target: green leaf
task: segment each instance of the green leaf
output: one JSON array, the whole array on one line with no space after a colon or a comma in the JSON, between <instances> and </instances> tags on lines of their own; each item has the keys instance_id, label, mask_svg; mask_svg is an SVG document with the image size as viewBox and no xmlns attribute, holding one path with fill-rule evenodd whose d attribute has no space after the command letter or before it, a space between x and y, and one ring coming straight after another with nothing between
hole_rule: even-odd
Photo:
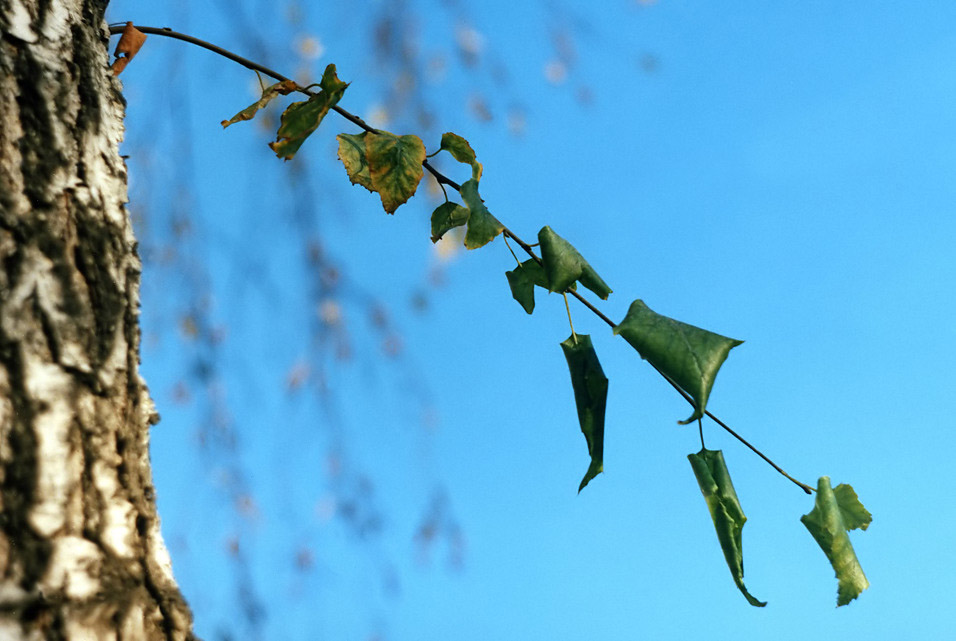
<instances>
[{"instance_id":1,"label":"green leaf","mask_svg":"<svg viewBox=\"0 0 956 641\"><path fill-rule=\"evenodd\" d=\"M282 114L276 141L269 144L278 157L287 160L291 159L308 136L314 132L330 109L338 103L348 85L337 78L334 63L327 66L319 85L322 91L313 95L306 101L292 103Z\"/></svg>"},{"instance_id":2,"label":"green leaf","mask_svg":"<svg viewBox=\"0 0 956 641\"><path fill-rule=\"evenodd\" d=\"M740 345L743 341L733 339L663 316L649 309L642 300L634 300L631 305L625 318L613 331L620 335L638 351L640 355L694 399L694 413L680 424L687 424L703 416L717 373L733 347Z\"/></svg>"},{"instance_id":3,"label":"green leaf","mask_svg":"<svg viewBox=\"0 0 956 641\"><path fill-rule=\"evenodd\" d=\"M824 552L834 569L838 582L837 607L846 605L859 596L869 585L848 536L848 531L859 528L866 531L873 518L863 506L852 487L846 484L841 484L831 489L829 477L823 476L818 481L817 493L813 510L800 518Z\"/></svg>"},{"instance_id":4,"label":"green leaf","mask_svg":"<svg viewBox=\"0 0 956 641\"><path fill-rule=\"evenodd\" d=\"M758 600L749 593L743 582L742 529L747 520L740 505L721 451L702 449L699 453L687 455L689 459L712 518L724 556L735 583L741 592L752 606L762 607L767 604Z\"/></svg>"},{"instance_id":5,"label":"green leaf","mask_svg":"<svg viewBox=\"0 0 956 641\"><path fill-rule=\"evenodd\" d=\"M533 259L528 259L511 271L507 271L506 274L513 297L525 310L530 315L533 311L535 306L534 293L534 285L547 289L548 285L547 277L541 265Z\"/></svg>"},{"instance_id":6,"label":"green leaf","mask_svg":"<svg viewBox=\"0 0 956 641\"><path fill-rule=\"evenodd\" d=\"M448 150L458 162L468 164L472 166L472 176L475 181L480 180L482 173L482 165L476 161L476 154L466 139L456 134L447 132L442 135L440 150Z\"/></svg>"},{"instance_id":7,"label":"green leaf","mask_svg":"<svg viewBox=\"0 0 956 641\"><path fill-rule=\"evenodd\" d=\"M222 120L221 125L225 128L232 124L241 121L251 120L256 114L258 110L264 108L274 99L280 95L286 95L297 89L296 83L291 80L285 80L266 87L262 92L260 99L248 107L239 112L229 120Z\"/></svg>"},{"instance_id":8,"label":"green leaf","mask_svg":"<svg viewBox=\"0 0 956 641\"><path fill-rule=\"evenodd\" d=\"M446 201L435 209L431 217L431 239L433 243L438 241L446 232L453 228L467 224L470 212L468 209L450 201Z\"/></svg>"},{"instance_id":9,"label":"green leaf","mask_svg":"<svg viewBox=\"0 0 956 641\"><path fill-rule=\"evenodd\" d=\"M589 335L573 334L561 344L569 367L581 431L586 439L591 460L589 467L579 486L579 492L597 475L603 471L603 458L605 415L608 385L608 380L604 374Z\"/></svg>"},{"instance_id":10,"label":"green leaf","mask_svg":"<svg viewBox=\"0 0 956 641\"><path fill-rule=\"evenodd\" d=\"M470 211L464 243L467 249L475 249L481 247L490 242L503 231L504 226L488 211L478 193L478 182L474 178L461 185L460 192L462 198Z\"/></svg>"},{"instance_id":11,"label":"green leaf","mask_svg":"<svg viewBox=\"0 0 956 641\"><path fill-rule=\"evenodd\" d=\"M513 298L523 307L528 314L532 313L535 307L534 292L534 285L550 291L548 278L541 264L534 259L528 259L513 270L506 272ZM572 283L569 289L572 291L576 290L576 283Z\"/></svg>"},{"instance_id":12,"label":"green leaf","mask_svg":"<svg viewBox=\"0 0 956 641\"><path fill-rule=\"evenodd\" d=\"M545 271L548 275L550 291L559 293L564 292L577 280L602 299L606 299L612 291L576 249L569 243L553 231L549 226L545 226L539 231L538 235Z\"/></svg>"},{"instance_id":13,"label":"green leaf","mask_svg":"<svg viewBox=\"0 0 956 641\"><path fill-rule=\"evenodd\" d=\"M385 211L390 214L407 201L415 192L424 172L422 164L426 157L426 151L421 139L413 135L397 136L387 132L366 136L366 153L372 189L379 193Z\"/></svg>"},{"instance_id":14,"label":"green leaf","mask_svg":"<svg viewBox=\"0 0 956 641\"><path fill-rule=\"evenodd\" d=\"M339 143L338 156L345 168L352 184L358 184L373 192L366 154L366 137L369 132L363 132L359 134L340 134L336 137Z\"/></svg>"}]
</instances>

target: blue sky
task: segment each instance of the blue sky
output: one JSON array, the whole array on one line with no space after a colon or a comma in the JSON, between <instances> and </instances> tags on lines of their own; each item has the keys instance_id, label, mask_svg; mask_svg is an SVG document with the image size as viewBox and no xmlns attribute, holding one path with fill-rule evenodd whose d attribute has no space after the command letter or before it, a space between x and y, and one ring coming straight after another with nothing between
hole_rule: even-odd
<instances>
[{"instance_id":1,"label":"blue sky","mask_svg":"<svg viewBox=\"0 0 956 641\"><path fill-rule=\"evenodd\" d=\"M851 538L872 586L851 606L835 609L836 580L825 558L799 521L813 501L712 424L704 424L708 447L723 450L749 522L744 530L745 583L768 607L750 608L731 582L686 455L700 448L695 428L678 426L688 407L630 348L581 307L572 307L577 332L591 334L610 382L603 475L575 494L588 460L559 343L570 334L561 297L541 295L531 318L511 299L503 273L515 263L500 240L481 250L440 258L427 237L432 201L422 194L387 218L374 195L352 187L335 159L334 134L354 129L332 115L291 164L276 162L255 125L217 125L253 100L251 73L200 50L154 36L122 77L127 91L132 211L145 206L140 231L146 248L169 244L167 211L187 210L191 227L168 262L146 255L143 368L164 418L153 434L154 470L166 537L200 634L210 639L229 627L243 638L293 639L682 638L941 638L951 633L950 619L938 605L955 595L950 531L955 521L952 474L955 327L953 303L956 184L956 7L949 4L713 3L660 1L649 6L616 1L603 10L547 11L542 3L487 3L458 9L410 2L423 53L447 54L448 76L420 88L438 118L429 151L446 129L468 137L485 167L481 193L492 213L528 241L546 223L575 245L615 291L601 309L617 321L637 297L659 312L747 342L733 351L719 375L708 407L799 479L814 485L819 475L852 484L875 521ZM257 7L246 14L270 49L268 64L285 71L283 42L308 33L324 45L312 73L333 61L350 86L342 105L365 117L384 105L374 56L368 50L368 7L306 11L298 26ZM208 295L208 316L223 338L212 350L218 394L239 445L210 452L198 446L196 433L212 407L201 393L178 403L175 392L199 347L177 336L185 297ZM303 215L360 294L343 303L356 357L344 364L316 355L314 280L303 258ZM255 58L252 44L221 8L142 7L116 0L109 19L180 29ZM380 534L358 538L333 517L342 495L328 474L329 448L369 477L384 523ZM443 491L466 544L460 568L449 563L448 541L441 538L424 558L414 541L416 527L436 491ZM365 296L386 306L405 347L401 359L382 358L380 333L360 316ZM543 72L554 56L548 29L557 25L574 33L577 56L563 84L550 83ZM454 56L454 29L464 20L484 37L483 66L466 74ZM291 368L314 358L328 365L324 397L313 378L296 394L285 386ZM253 626L235 607L237 584L249 584L267 615ZM480 123L464 105L480 93L496 118ZM502 122L516 104L528 123L518 138ZM312 191L306 200L289 187L294 162ZM296 570L293 556L304 548L313 555L307 570ZM189 186L189 196L161 191L162 181ZM501 62L508 82L496 85L489 71ZM413 122L398 119L395 133L418 133ZM239 495L252 497L255 508L236 509ZM444 284L429 285L429 273L440 267ZM242 564L226 551L238 539ZM657 63L652 73L640 69L649 54ZM424 312L408 301L426 296Z\"/></svg>"}]
</instances>

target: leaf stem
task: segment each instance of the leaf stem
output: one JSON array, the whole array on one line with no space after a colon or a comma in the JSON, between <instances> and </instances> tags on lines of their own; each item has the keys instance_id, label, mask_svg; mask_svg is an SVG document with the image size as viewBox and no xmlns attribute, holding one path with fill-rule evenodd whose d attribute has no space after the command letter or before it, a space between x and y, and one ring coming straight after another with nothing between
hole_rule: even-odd
<instances>
[{"instance_id":1,"label":"leaf stem","mask_svg":"<svg viewBox=\"0 0 956 641\"><path fill-rule=\"evenodd\" d=\"M141 32L180 40L206 49L252 70L267 75L280 82L291 79L271 69L204 40L166 28L161 28L133 25ZM812 487L795 479L709 411L705 411L707 415L726 431L772 466L775 470L809 494L813 491ZM381 132L367 124L364 120L336 105L331 109L368 133L381 134ZM513 239L532 259L543 265L541 258L536 255L531 244L530 245L505 226L502 232L503 237ZM573 289L564 293L573 296L599 318L613 328L617 325L579 293ZM457 191L461 190L461 185L441 173L425 159L422 166L442 185L448 185ZM655 367L659 374L682 396L693 406L694 403L691 397L663 372ZM110 35L116 35L122 33L126 23L109 26ZM313 95L308 87L303 88L297 85L299 91L308 95ZM570 310L568 305L569 318L570 322ZM567 298L565 294L565 301L567 307Z\"/></svg>"},{"instance_id":2,"label":"leaf stem","mask_svg":"<svg viewBox=\"0 0 956 641\"><path fill-rule=\"evenodd\" d=\"M521 266L521 261L520 261L508 242L507 237L503 237L506 246L513 257L516 261L519 267Z\"/></svg>"},{"instance_id":3,"label":"leaf stem","mask_svg":"<svg viewBox=\"0 0 956 641\"><path fill-rule=\"evenodd\" d=\"M568 317L572 335L575 345L577 344L577 338L576 333L574 329L572 317L567 297L567 293L562 293L566 307Z\"/></svg>"}]
</instances>

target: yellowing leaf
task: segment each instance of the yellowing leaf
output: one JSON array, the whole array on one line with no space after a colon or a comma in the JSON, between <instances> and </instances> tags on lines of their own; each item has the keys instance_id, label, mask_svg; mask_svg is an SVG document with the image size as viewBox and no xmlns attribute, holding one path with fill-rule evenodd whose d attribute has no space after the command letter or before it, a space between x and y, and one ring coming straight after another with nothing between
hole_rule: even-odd
<instances>
[{"instance_id":1,"label":"yellowing leaf","mask_svg":"<svg viewBox=\"0 0 956 641\"><path fill-rule=\"evenodd\" d=\"M319 85L321 90L306 101L292 103L282 114L276 141L269 144L278 157L288 160L294 156L306 138L314 132L330 109L336 105L341 98L349 84L339 80L336 74L334 63L327 66Z\"/></svg>"},{"instance_id":2,"label":"yellowing leaf","mask_svg":"<svg viewBox=\"0 0 956 641\"><path fill-rule=\"evenodd\" d=\"M448 150L458 162L472 165L472 178L476 181L480 180L482 173L482 165L476 161L476 154L466 139L456 134L447 132L442 135L440 150Z\"/></svg>"},{"instance_id":3,"label":"yellowing leaf","mask_svg":"<svg viewBox=\"0 0 956 641\"><path fill-rule=\"evenodd\" d=\"M478 181L473 179L462 184L460 191L463 200L470 211L464 243L467 249L475 249L481 247L490 242L503 231L504 226L488 211L478 193Z\"/></svg>"},{"instance_id":4,"label":"yellowing leaf","mask_svg":"<svg viewBox=\"0 0 956 641\"><path fill-rule=\"evenodd\" d=\"M267 87L262 91L261 98L256 102L239 112L229 120L222 120L221 125L225 128L237 122L251 120L256 114L258 110L264 108L274 99L279 95L286 95L297 89L296 83L291 80L285 80Z\"/></svg>"},{"instance_id":5,"label":"yellowing leaf","mask_svg":"<svg viewBox=\"0 0 956 641\"><path fill-rule=\"evenodd\" d=\"M553 231L549 226L545 226L539 231L538 235L545 271L548 277L550 291L561 293L566 291L576 280L602 298L606 299L612 291L589 264L573 246Z\"/></svg>"},{"instance_id":6,"label":"yellowing leaf","mask_svg":"<svg viewBox=\"0 0 956 641\"><path fill-rule=\"evenodd\" d=\"M652 311L642 300L634 300L624 320L614 328L613 332L620 335L638 351L640 355L694 399L694 412L688 419L679 423L687 424L703 416L717 373L733 347L740 345L743 341L733 339L675 320Z\"/></svg>"},{"instance_id":7,"label":"yellowing leaf","mask_svg":"<svg viewBox=\"0 0 956 641\"><path fill-rule=\"evenodd\" d=\"M574 334L561 344L570 372L580 427L586 439L591 460L589 467L579 486L579 492L597 475L603 471L603 459L605 416L608 382L598 359L589 335Z\"/></svg>"},{"instance_id":8,"label":"yellowing leaf","mask_svg":"<svg viewBox=\"0 0 956 641\"><path fill-rule=\"evenodd\" d=\"M863 506L852 487L846 484L841 484L831 489L829 477L823 476L818 481L817 493L813 510L800 518L824 552L834 569L838 582L837 607L842 606L857 598L869 585L848 536L848 531L859 528L863 530L867 529L872 520L872 516Z\"/></svg>"},{"instance_id":9,"label":"yellowing leaf","mask_svg":"<svg viewBox=\"0 0 956 641\"><path fill-rule=\"evenodd\" d=\"M442 135L440 149L449 151L458 162L469 164L476 162L476 154L467 140L460 136L451 132L447 132Z\"/></svg>"},{"instance_id":10,"label":"yellowing leaf","mask_svg":"<svg viewBox=\"0 0 956 641\"><path fill-rule=\"evenodd\" d=\"M339 143L338 156L345 168L352 184L358 184L373 192L366 154L366 136L370 135L367 131L359 134L338 134L337 139Z\"/></svg>"},{"instance_id":11,"label":"yellowing leaf","mask_svg":"<svg viewBox=\"0 0 956 641\"><path fill-rule=\"evenodd\" d=\"M743 583L742 530L747 520L738 499L721 451L703 449L699 452L688 456L702 493L706 502L714 524L718 539L735 584L751 605L758 607L766 606L766 602L761 602L750 594Z\"/></svg>"},{"instance_id":12,"label":"yellowing leaf","mask_svg":"<svg viewBox=\"0 0 956 641\"><path fill-rule=\"evenodd\" d=\"M424 172L422 165L426 157L426 151L423 143L418 137L413 135L399 136L386 132L366 136L366 153L372 189L379 193L385 211L390 214L407 201L415 192Z\"/></svg>"}]
</instances>

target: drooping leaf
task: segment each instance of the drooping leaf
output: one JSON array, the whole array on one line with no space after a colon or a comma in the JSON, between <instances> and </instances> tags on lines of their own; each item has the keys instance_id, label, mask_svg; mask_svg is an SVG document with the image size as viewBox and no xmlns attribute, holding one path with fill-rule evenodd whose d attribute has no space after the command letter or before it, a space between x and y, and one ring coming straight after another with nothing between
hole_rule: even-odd
<instances>
[{"instance_id":1,"label":"drooping leaf","mask_svg":"<svg viewBox=\"0 0 956 641\"><path fill-rule=\"evenodd\" d=\"M507 271L506 274L513 297L525 310L530 315L535 308L534 287L537 286L550 291L548 278L541 264L534 259L528 259L511 271ZM572 283L569 289L572 291L576 290L576 283Z\"/></svg>"},{"instance_id":2,"label":"drooping leaf","mask_svg":"<svg viewBox=\"0 0 956 641\"><path fill-rule=\"evenodd\" d=\"M348 85L337 78L334 63L327 66L319 85L321 90L307 100L293 103L283 112L276 141L268 144L280 159L290 160L308 136L314 132L330 109L338 103Z\"/></svg>"},{"instance_id":3,"label":"drooping leaf","mask_svg":"<svg viewBox=\"0 0 956 641\"><path fill-rule=\"evenodd\" d=\"M548 289L548 283L546 275L540 264L533 259L528 259L511 271L507 271L506 274L513 297L525 310L530 315L533 311L535 306L534 293L534 285Z\"/></svg>"},{"instance_id":4,"label":"drooping leaf","mask_svg":"<svg viewBox=\"0 0 956 641\"><path fill-rule=\"evenodd\" d=\"M480 180L482 173L482 165L476 161L476 154L466 139L456 134L447 132L442 135L440 150L448 150L458 162L468 164L472 166L472 178L476 181Z\"/></svg>"},{"instance_id":5,"label":"drooping leaf","mask_svg":"<svg viewBox=\"0 0 956 641\"><path fill-rule=\"evenodd\" d=\"M694 399L694 413L680 424L687 424L703 416L717 373L733 347L740 345L743 341L733 339L660 315L653 311L641 300L635 300L631 305L625 318L613 331L620 335L638 351L641 357L648 361Z\"/></svg>"},{"instance_id":6,"label":"drooping leaf","mask_svg":"<svg viewBox=\"0 0 956 641\"><path fill-rule=\"evenodd\" d=\"M578 281L602 299L606 299L612 291L608 286L574 247L564 239L555 233L548 225L539 230L538 236L545 270L548 276L551 291L560 293L566 291L574 282Z\"/></svg>"},{"instance_id":7,"label":"drooping leaf","mask_svg":"<svg viewBox=\"0 0 956 641\"><path fill-rule=\"evenodd\" d=\"M872 520L872 516L863 506L852 487L846 484L841 484L831 489L829 477L823 476L818 480L817 493L813 510L800 518L830 561L838 580L837 607L846 605L859 596L869 585L848 536L848 531L858 528L866 530Z\"/></svg>"},{"instance_id":8,"label":"drooping leaf","mask_svg":"<svg viewBox=\"0 0 956 641\"><path fill-rule=\"evenodd\" d=\"M336 137L339 143L338 156L345 168L352 184L358 184L373 192L366 154L366 136L373 135L366 132L358 134L340 134Z\"/></svg>"},{"instance_id":9,"label":"drooping leaf","mask_svg":"<svg viewBox=\"0 0 956 641\"><path fill-rule=\"evenodd\" d=\"M504 227L486 208L478 192L478 182L473 179L461 184L460 195L470 211L464 243L467 249L475 249L481 247L490 242L503 231Z\"/></svg>"},{"instance_id":10,"label":"drooping leaf","mask_svg":"<svg viewBox=\"0 0 956 641\"><path fill-rule=\"evenodd\" d=\"M114 75L118 76L125 68L142 47L146 39L146 35L134 27L132 22L127 22L114 52L116 58L111 67Z\"/></svg>"},{"instance_id":11,"label":"drooping leaf","mask_svg":"<svg viewBox=\"0 0 956 641\"><path fill-rule=\"evenodd\" d=\"M432 242L436 242L449 230L466 224L468 220L470 212L467 208L450 201L446 201L435 209L431 217L431 238Z\"/></svg>"},{"instance_id":12,"label":"drooping leaf","mask_svg":"<svg viewBox=\"0 0 956 641\"><path fill-rule=\"evenodd\" d=\"M295 82L291 80L285 80L266 87L262 92L260 99L238 113L230 119L221 121L221 125L225 128L237 122L251 120L256 114L258 110L264 108L274 99L280 95L286 95L296 90L297 86Z\"/></svg>"},{"instance_id":13,"label":"drooping leaf","mask_svg":"<svg viewBox=\"0 0 956 641\"><path fill-rule=\"evenodd\" d=\"M738 588L752 606L762 607L767 604L753 597L745 587L743 579L744 575L742 549L742 529L747 520L741 507L721 451L702 449L699 453L687 455L689 459L712 518L720 545L734 581Z\"/></svg>"},{"instance_id":14,"label":"drooping leaf","mask_svg":"<svg viewBox=\"0 0 956 641\"><path fill-rule=\"evenodd\" d=\"M407 201L416 191L424 172L422 164L426 157L426 151L421 139L413 135L397 136L387 132L366 136L366 154L372 189L379 193L385 211L390 214Z\"/></svg>"},{"instance_id":15,"label":"drooping leaf","mask_svg":"<svg viewBox=\"0 0 956 641\"><path fill-rule=\"evenodd\" d=\"M574 334L561 344L569 368L581 431L585 436L591 461L588 469L579 486L579 492L597 475L603 471L603 458L605 415L608 386L608 380L604 374L589 335Z\"/></svg>"}]
</instances>

